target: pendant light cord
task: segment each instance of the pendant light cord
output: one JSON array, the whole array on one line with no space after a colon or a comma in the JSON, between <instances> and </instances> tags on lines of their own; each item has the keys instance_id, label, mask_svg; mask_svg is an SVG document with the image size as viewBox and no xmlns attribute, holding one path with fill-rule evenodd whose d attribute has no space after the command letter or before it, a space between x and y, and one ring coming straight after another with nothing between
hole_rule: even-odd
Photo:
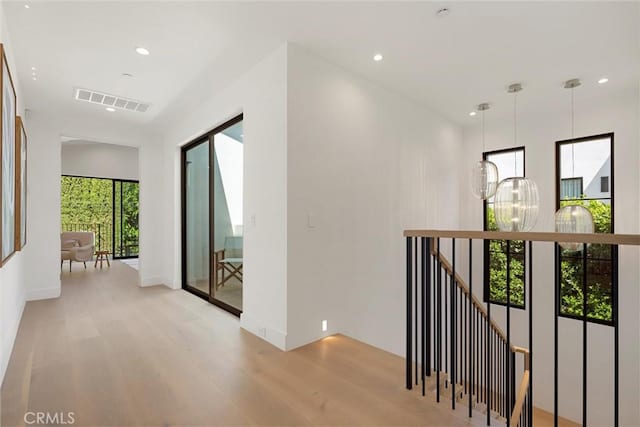
<instances>
[{"instance_id":1,"label":"pendant light cord","mask_svg":"<svg viewBox=\"0 0 640 427\"><path fill-rule=\"evenodd\" d=\"M514 124L514 146L517 146L517 96L518 92L514 92L514 104L513 108ZM517 176L517 156L514 156L514 176Z\"/></svg>"},{"instance_id":2,"label":"pendant light cord","mask_svg":"<svg viewBox=\"0 0 640 427\"><path fill-rule=\"evenodd\" d=\"M485 143L485 112L486 111L482 110L482 151L483 157L484 159L484 154L486 150Z\"/></svg>"},{"instance_id":3,"label":"pendant light cord","mask_svg":"<svg viewBox=\"0 0 640 427\"><path fill-rule=\"evenodd\" d=\"M573 140L575 136L575 132L574 107L574 92L575 88L571 88L571 139ZM572 178L575 178L575 142L572 142Z\"/></svg>"}]
</instances>

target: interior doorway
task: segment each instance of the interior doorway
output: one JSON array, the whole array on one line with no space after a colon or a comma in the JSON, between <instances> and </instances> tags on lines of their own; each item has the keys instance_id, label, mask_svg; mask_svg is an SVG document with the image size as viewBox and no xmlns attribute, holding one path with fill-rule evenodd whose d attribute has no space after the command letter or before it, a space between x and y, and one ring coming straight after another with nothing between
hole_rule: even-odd
<instances>
[{"instance_id":1,"label":"interior doorway","mask_svg":"<svg viewBox=\"0 0 640 427\"><path fill-rule=\"evenodd\" d=\"M183 147L182 154L182 288L205 299L236 315L242 313L244 259L243 254L243 141L244 137L242 114L220 126L202 137Z\"/></svg>"}]
</instances>

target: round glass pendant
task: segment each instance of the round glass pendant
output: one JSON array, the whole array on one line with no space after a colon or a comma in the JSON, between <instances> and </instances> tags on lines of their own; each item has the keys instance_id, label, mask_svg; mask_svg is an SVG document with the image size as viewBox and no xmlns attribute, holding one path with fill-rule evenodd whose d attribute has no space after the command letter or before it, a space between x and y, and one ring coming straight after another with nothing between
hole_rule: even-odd
<instances>
[{"instance_id":1,"label":"round glass pendant","mask_svg":"<svg viewBox=\"0 0 640 427\"><path fill-rule=\"evenodd\" d=\"M539 205L539 197L536 183L529 179L521 177L503 179L498 186L495 199L494 208L496 223L500 231L515 232L523 232L530 231L534 226L537 220Z\"/></svg>"},{"instance_id":2,"label":"round glass pendant","mask_svg":"<svg viewBox=\"0 0 640 427\"><path fill-rule=\"evenodd\" d=\"M473 168L471 178L471 188L474 196L479 199L485 200L491 198L496 192L498 185L498 170L496 165L492 162L484 160L476 162Z\"/></svg>"},{"instance_id":3,"label":"round glass pendant","mask_svg":"<svg viewBox=\"0 0 640 427\"><path fill-rule=\"evenodd\" d=\"M590 211L584 207L579 205L569 205L561 208L555 213L555 231L561 233L594 233L594 224L593 217ZM559 245L563 248L572 251L580 251L583 247L583 243L567 242L560 242Z\"/></svg>"}]
</instances>

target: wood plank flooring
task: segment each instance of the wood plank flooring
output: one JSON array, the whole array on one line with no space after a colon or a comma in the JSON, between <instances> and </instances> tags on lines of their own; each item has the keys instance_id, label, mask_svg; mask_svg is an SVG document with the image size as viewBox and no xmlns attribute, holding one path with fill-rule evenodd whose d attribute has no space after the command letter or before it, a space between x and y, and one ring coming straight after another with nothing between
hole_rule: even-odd
<instances>
[{"instance_id":1,"label":"wood plank flooring","mask_svg":"<svg viewBox=\"0 0 640 427\"><path fill-rule=\"evenodd\" d=\"M283 352L241 329L238 319L188 293L161 287L139 288L137 271L119 262L113 262L111 268L96 269L74 266L73 272L64 271L62 295L59 299L29 302L26 307L1 393L1 426L23 426L25 411L74 412L75 426L190 426L301 425L345 426L406 425L452 426L482 425L482 416L466 419L464 411L452 412L447 404L438 404L404 388L404 366L401 358L343 336L334 336L290 352Z\"/></svg>"}]
</instances>

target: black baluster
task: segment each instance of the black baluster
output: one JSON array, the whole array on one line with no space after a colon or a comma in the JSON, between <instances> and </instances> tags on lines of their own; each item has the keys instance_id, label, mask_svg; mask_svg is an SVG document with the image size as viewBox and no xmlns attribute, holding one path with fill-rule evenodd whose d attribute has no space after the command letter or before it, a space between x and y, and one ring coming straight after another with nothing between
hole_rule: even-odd
<instances>
[{"instance_id":1,"label":"black baluster","mask_svg":"<svg viewBox=\"0 0 640 427\"><path fill-rule=\"evenodd\" d=\"M613 304L612 311L614 330L614 427L619 427L619 320L618 311L619 307L618 276L618 245L612 245L612 257L614 261L612 275L612 283L614 284L612 292Z\"/></svg>"},{"instance_id":2,"label":"black baluster","mask_svg":"<svg viewBox=\"0 0 640 427\"><path fill-rule=\"evenodd\" d=\"M555 280L554 287L555 285L554 294L555 295L554 302L555 307L554 320L554 427L558 427L558 347L558 325L560 305L561 262L560 253L560 245L556 242L554 243L555 263Z\"/></svg>"},{"instance_id":3,"label":"black baluster","mask_svg":"<svg viewBox=\"0 0 640 427\"><path fill-rule=\"evenodd\" d=\"M532 294L533 288L533 252L532 241L529 241L528 261L529 283L528 292L529 314L529 380L527 414L527 424L532 426L533 402L533 298Z\"/></svg>"},{"instance_id":4,"label":"black baluster","mask_svg":"<svg viewBox=\"0 0 640 427\"><path fill-rule=\"evenodd\" d=\"M431 238L426 238L426 248L423 247L423 257L424 269L423 274L425 285L425 292L426 318L425 333L426 331L425 342L426 347L425 352L426 376L431 376L431 289L432 287L430 283L431 275Z\"/></svg>"},{"instance_id":5,"label":"black baluster","mask_svg":"<svg viewBox=\"0 0 640 427\"><path fill-rule=\"evenodd\" d=\"M582 278L583 282L582 291L583 289L583 301L582 308L583 320L583 361L582 372L583 376L582 387L582 415L583 419L582 423L583 427L587 427L587 394L588 390L587 383L587 323L588 309L587 305L588 299L587 276L587 244L583 243L582 253L583 252L582 260L583 276Z\"/></svg>"},{"instance_id":6,"label":"black baluster","mask_svg":"<svg viewBox=\"0 0 640 427\"><path fill-rule=\"evenodd\" d=\"M510 263L511 259L510 254L510 240L507 240L506 245L506 250L507 254L506 259L506 299L507 297L506 305L507 309L506 311L507 347L510 354L511 354L510 327L510 317L511 295L510 289L511 285L511 272ZM507 427L511 426L511 412L513 408L511 402L512 400L511 387L507 387L507 401L509 405L506 409L506 423ZM511 357L507 357L506 363L507 376L511 372L510 367Z\"/></svg>"},{"instance_id":7,"label":"black baluster","mask_svg":"<svg viewBox=\"0 0 640 427\"><path fill-rule=\"evenodd\" d=\"M472 418L472 405L474 385L473 357L474 339L474 326L473 303L473 269L472 271L473 264L472 257L473 253L472 249L472 239L469 239L469 288L468 311L468 327L469 331L468 352L468 378L469 382L468 395L468 416Z\"/></svg>"},{"instance_id":8,"label":"black baluster","mask_svg":"<svg viewBox=\"0 0 640 427\"><path fill-rule=\"evenodd\" d=\"M487 426L491 425L491 402L489 396L490 391L489 391L491 372L491 360L489 340L488 339L490 331L491 318L491 314L490 291L489 294L489 299L487 303L487 316L485 330L485 359L484 364L486 365L485 374L485 397L487 408Z\"/></svg>"},{"instance_id":9,"label":"black baluster","mask_svg":"<svg viewBox=\"0 0 640 427\"><path fill-rule=\"evenodd\" d=\"M441 347L442 341L441 333L442 331L441 327L442 319L442 291L441 287L442 281L442 268L440 254L440 238L437 238L437 260L438 266L437 271L437 298L438 302L437 313L437 368L436 384L437 382L436 392L437 402L440 402L440 379L442 367L442 360L441 362L442 351Z\"/></svg>"},{"instance_id":10,"label":"black baluster","mask_svg":"<svg viewBox=\"0 0 640 427\"><path fill-rule=\"evenodd\" d=\"M425 329L426 321L425 317L426 311L425 302L426 304L427 277L428 277L426 273L428 264L426 250L426 238L422 236L421 241L421 258L420 256L421 272L420 276L421 282L421 326L421 371L422 393L423 397L425 394L425 376L426 354L425 350L426 346L426 333Z\"/></svg>"},{"instance_id":11,"label":"black baluster","mask_svg":"<svg viewBox=\"0 0 640 427\"><path fill-rule=\"evenodd\" d=\"M414 249L413 253L414 259L414 315L415 328L414 331L415 347L414 352L415 350L415 383L417 386L419 382L418 369L418 305L418 243L418 239L414 237Z\"/></svg>"},{"instance_id":12,"label":"black baluster","mask_svg":"<svg viewBox=\"0 0 640 427\"><path fill-rule=\"evenodd\" d=\"M410 390L412 389L412 383L411 379L412 375L412 322L413 324L412 315L412 246L412 237L406 237L406 278L407 282L406 295L406 305L407 303L406 312L407 317L406 320L406 388Z\"/></svg>"},{"instance_id":13,"label":"black baluster","mask_svg":"<svg viewBox=\"0 0 640 427\"><path fill-rule=\"evenodd\" d=\"M450 318L451 326L451 375L452 397L452 409L455 410L456 396L456 387L457 383L456 376L456 349L457 341L456 334L457 330L456 321L456 310L457 300L455 290L456 292L456 281L455 277L456 269L456 258L455 253L456 249L455 244L455 238L452 238L452 273L450 283L451 316Z\"/></svg>"}]
</instances>

